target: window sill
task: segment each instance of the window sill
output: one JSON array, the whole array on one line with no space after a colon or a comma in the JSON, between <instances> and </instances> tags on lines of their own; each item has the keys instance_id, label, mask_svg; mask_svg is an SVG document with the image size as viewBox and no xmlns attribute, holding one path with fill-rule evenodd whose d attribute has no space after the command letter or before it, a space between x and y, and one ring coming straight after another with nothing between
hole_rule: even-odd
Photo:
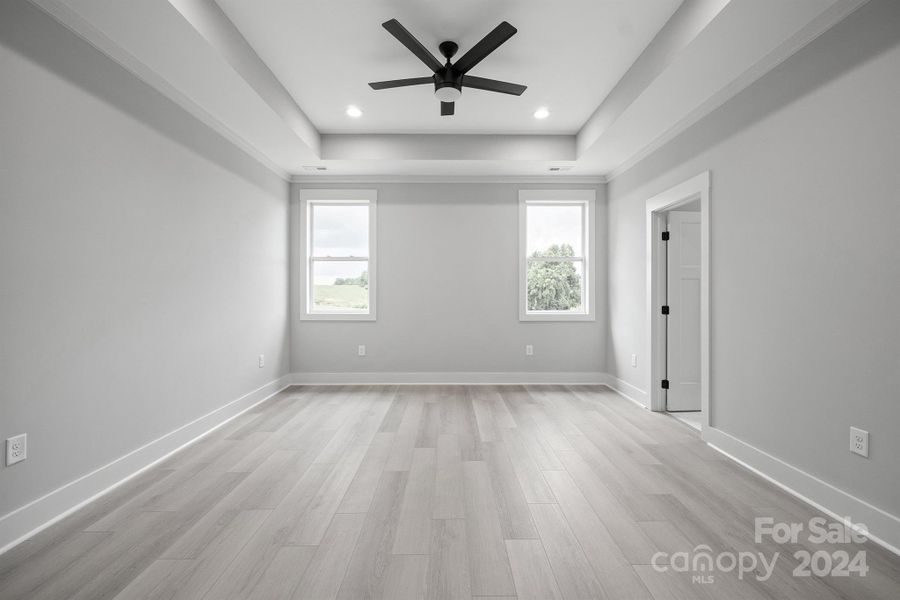
<instances>
[{"instance_id":1,"label":"window sill","mask_svg":"<svg viewBox=\"0 0 900 600\"><path fill-rule=\"evenodd\" d=\"M596 321L595 315L589 314L563 314L557 313L535 314L524 313L520 315L519 322L527 322L531 321L538 322L592 322Z\"/></svg>"},{"instance_id":2,"label":"window sill","mask_svg":"<svg viewBox=\"0 0 900 600\"><path fill-rule=\"evenodd\" d=\"M345 313L302 313L299 317L300 320L311 321L375 321L377 317L373 314Z\"/></svg>"}]
</instances>

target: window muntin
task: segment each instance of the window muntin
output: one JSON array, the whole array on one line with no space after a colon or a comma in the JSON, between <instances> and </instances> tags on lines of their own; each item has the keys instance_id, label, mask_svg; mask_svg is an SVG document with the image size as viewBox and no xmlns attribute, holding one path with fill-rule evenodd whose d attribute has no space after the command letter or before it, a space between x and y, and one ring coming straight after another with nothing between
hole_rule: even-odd
<instances>
[{"instance_id":1,"label":"window muntin","mask_svg":"<svg viewBox=\"0 0 900 600\"><path fill-rule=\"evenodd\" d=\"M592 235L593 191L581 190L550 191L546 190L522 190L520 194L520 320L593 320L592 302L591 259L593 244Z\"/></svg>"}]
</instances>

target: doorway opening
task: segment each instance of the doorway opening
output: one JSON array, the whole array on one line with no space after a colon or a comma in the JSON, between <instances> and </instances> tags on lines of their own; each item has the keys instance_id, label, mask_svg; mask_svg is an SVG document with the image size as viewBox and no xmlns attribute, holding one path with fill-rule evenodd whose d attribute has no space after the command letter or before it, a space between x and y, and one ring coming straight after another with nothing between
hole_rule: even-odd
<instances>
[{"instance_id":1,"label":"doorway opening","mask_svg":"<svg viewBox=\"0 0 900 600\"><path fill-rule=\"evenodd\" d=\"M709 172L704 172L648 200L646 204L647 230L647 279L648 299L647 311L650 357L650 410L669 413L701 431L710 425L709 378Z\"/></svg>"}]
</instances>

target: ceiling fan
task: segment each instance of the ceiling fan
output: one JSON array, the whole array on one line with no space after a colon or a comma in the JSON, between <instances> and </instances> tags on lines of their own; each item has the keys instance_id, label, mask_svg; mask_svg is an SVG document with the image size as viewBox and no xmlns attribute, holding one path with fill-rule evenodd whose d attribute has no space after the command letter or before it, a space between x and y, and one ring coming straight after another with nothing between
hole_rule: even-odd
<instances>
[{"instance_id":1,"label":"ceiling fan","mask_svg":"<svg viewBox=\"0 0 900 600\"><path fill-rule=\"evenodd\" d=\"M461 95L463 87L467 87L519 96L526 90L526 86L468 75L469 71L517 32L516 28L504 21L458 59L455 63L451 64L450 60L457 52L458 46L455 42L445 41L439 44L439 51L446 59L446 64L442 65L412 34L394 18L382 24L384 28L396 38L433 71L431 76L368 83L372 89L377 90L434 83L435 95L441 102L441 116L453 115L455 111L455 102Z\"/></svg>"}]
</instances>

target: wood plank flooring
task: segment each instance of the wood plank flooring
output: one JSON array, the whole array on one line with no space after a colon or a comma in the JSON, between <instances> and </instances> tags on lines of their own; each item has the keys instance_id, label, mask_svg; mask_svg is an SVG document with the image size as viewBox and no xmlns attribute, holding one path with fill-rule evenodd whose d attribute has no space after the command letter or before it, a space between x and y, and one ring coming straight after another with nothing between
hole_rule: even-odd
<instances>
[{"instance_id":1,"label":"wood plank flooring","mask_svg":"<svg viewBox=\"0 0 900 600\"><path fill-rule=\"evenodd\" d=\"M754 517L805 523L817 512L703 445L695 431L666 415L645 411L602 386L301 386L287 390L0 557L0 599L341 599L608 598L633 600L696 599L900 599L900 559L871 543L844 545L754 543ZM712 583L695 582L690 573L654 569L653 555L692 551L700 544L719 552L780 554L770 578L760 582L754 573L716 572ZM797 551L865 551L870 572L864 577L794 577Z\"/></svg>"}]
</instances>

